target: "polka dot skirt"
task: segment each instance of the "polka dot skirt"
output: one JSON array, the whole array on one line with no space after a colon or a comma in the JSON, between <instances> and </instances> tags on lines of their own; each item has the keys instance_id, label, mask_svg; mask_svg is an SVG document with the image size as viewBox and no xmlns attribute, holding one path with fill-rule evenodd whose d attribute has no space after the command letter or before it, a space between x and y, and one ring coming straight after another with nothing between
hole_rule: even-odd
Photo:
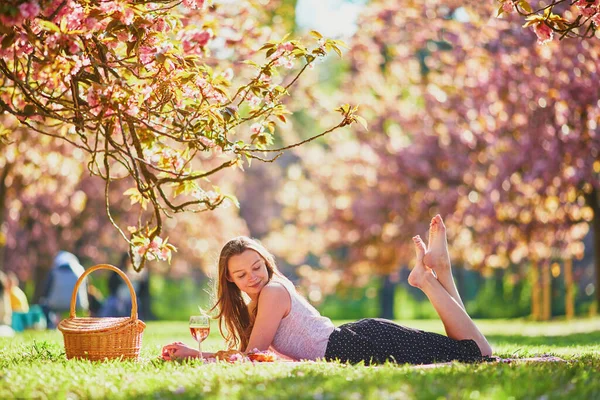
<instances>
[{"instance_id":1,"label":"polka dot skirt","mask_svg":"<svg viewBox=\"0 0 600 400\"><path fill-rule=\"evenodd\" d=\"M364 361L366 365L383 363L387 361L398 363L423 364L452 361L471 362L483 361L482 355L474 340L455 340L443 335L410 328L398 325L389 320L369 318L342 325L334 330L329 339L325 355L325 359L329 361L337 360L354 364Z\"/></svg>"}]
</instances>

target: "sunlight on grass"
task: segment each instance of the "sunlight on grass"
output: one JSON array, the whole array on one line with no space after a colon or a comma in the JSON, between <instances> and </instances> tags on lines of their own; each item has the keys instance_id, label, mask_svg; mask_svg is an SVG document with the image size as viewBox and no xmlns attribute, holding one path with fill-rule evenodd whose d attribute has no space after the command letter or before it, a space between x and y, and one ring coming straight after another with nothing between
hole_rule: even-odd
<instances>
[{"instance_id":1,"label":"sunlight on grass","mask_svg":"<svg viewBox=\"0 0 600 400\"><path fill-rule=\"evenodd\" d=\"M512 363L456 364L425 370L407 366L388 365L375 367L349 366L332 363L308 363L299 366L279 363L251 364L203 364L196 360L189 362L162 362L158 357L162 344L179 340L195 346L185 322L150 322L145 332L140 362L118 362L92 363L85 361L69 361L65 359L61 333L55 331L41 332L30 331L12 338L0 338L0 398L39 398L43 399L80 398L198 398L256 399L275 398L325 399L462 398L496 399L517 398L600 398L600 382L597 377L600 360L597 345L600 341L600 319L583 319L569 322L557 321L546 323L507 320L479 321L479 325L501 357L525 357L546 354L560 355L570 361L562 363L516 364ZM204 348L208 351L223 349L224 344L215 323ZM439 321L400 321L408 326L443 332Z\"/></svg>"}]
</instances>

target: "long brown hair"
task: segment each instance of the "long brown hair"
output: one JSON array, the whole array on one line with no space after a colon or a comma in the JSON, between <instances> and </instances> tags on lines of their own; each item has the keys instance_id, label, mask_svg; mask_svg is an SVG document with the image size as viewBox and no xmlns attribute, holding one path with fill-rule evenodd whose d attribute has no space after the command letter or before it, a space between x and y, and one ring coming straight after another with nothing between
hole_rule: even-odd
<instances>
[{"instance_id":1,"label":"long brown hair","mask_svg":"<svg viewBox=\"0 0 600 400\"><path fill-rule=\"evenodd\" d=\"M239 236L228 241L221 250L218 264L217 299L215 304L211 310L218 309L219 330L230 348L238 347L241 351L245 351L248 344L254 320L250 315L248 308L241 291L236 284L228 279L228 262L231 257L242 254L245 250L252 250L257 252L265 262L270 282L274 275L285 279L277 268L273 257L260 242L245 236ZM254 308L254 318L258 308Z\"/></svg>"}]
</instances>

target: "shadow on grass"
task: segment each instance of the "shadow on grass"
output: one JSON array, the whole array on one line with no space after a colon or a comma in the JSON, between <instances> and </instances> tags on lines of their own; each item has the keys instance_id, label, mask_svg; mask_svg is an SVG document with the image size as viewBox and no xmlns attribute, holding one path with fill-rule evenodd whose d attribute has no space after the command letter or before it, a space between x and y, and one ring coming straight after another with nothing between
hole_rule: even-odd
<instances>
[{"instance_id":1,"label":"shadow on grass","mask_svg":"<svg viewBox=\"0 0 600 400\"><path fill-rule=\"evenodd\" d=\"M535 336L513 335L485 335L491 343L497 343L532 346L554 346L559 347L580 346L597 345L600 341L600 331L595 332L577 333L567 335L549 336Z\"/></svg>"}]
</instances>

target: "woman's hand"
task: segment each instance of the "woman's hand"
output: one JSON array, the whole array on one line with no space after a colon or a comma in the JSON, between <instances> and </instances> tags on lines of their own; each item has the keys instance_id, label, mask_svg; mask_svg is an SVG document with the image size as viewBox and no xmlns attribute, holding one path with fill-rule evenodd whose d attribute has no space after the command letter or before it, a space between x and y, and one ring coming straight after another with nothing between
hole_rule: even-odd
<instances>
[{"instance_id":1,"label":"woman's hand","mask_svg":"<svg viewBox=\"0 0 600 400\"><path fill-rule=\"evenodd\" d=\"M181 342L175 342L170 344L163 346L162 351L162 356L163 360L169 361L181 359L192 358L198 358L199 354L198 350L190 347Z\"/></svg>"}]
</instances>

